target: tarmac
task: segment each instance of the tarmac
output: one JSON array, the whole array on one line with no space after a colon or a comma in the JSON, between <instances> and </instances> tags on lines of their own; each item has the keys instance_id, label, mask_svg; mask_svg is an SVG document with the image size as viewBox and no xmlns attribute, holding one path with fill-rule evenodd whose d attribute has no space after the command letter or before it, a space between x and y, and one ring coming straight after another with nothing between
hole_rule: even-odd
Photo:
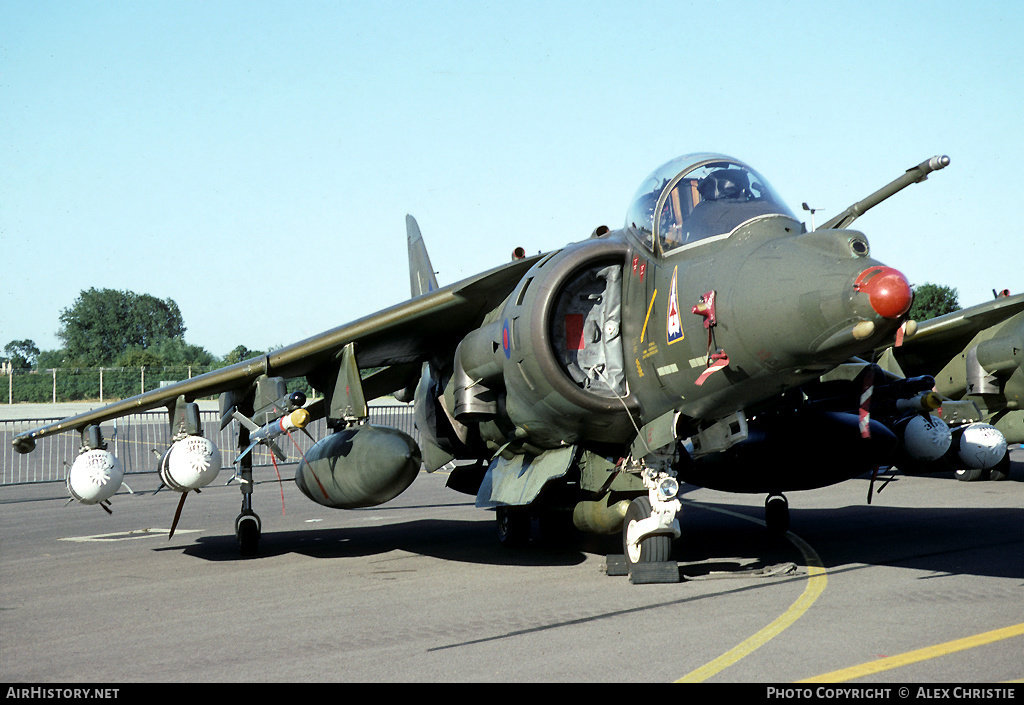
<instances>
[{"instance_id":1,"label":"tarmac","mask_svg":"<svg viewBox=\"0 0 1024 705\"><path fill-rule=\"evenodd\" d=\"M988 683L1000 696L1021 698L1024 673L1024 453L1015 449L1008 481L961 483L951 475L897 476L867 503L867 476L819 490L789 494L792 518L790 534L773 540L763 527L763 496L726 494L684 486L681 537L673 547L678 581L644 585L606 574L606 565L621 549L618 537L535 537L525 549L507 550L496 543L493 513L475 509L473 498L445 488L445 473L422 474L407 492L383 506L349 511L326 509L303 498L287 477L279 484L271 469L260 478L253 498L264 525L259 557L240 558L232 528L241 495L224 477L187 500L174 538L167 536L178 495L133 481L134 494L115 495L110 516L95 506L67 505L60 484L0 488L0 681L8 683L75 683L422 682L751 683L821 695L815 681L844 684L849 697L868 697L884 686L894 695L909 683L965 688Z\"/></svg>"}]
</instances>

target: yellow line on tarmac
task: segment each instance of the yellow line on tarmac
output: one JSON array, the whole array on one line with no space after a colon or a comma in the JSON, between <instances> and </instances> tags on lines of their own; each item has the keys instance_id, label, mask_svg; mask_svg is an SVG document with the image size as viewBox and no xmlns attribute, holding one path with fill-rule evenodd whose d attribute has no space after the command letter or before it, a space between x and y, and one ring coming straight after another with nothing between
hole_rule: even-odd
<instances>
[{"instance_id":1,"label":"yellow line on tarmac","mask_svg":"<svg viewBox=\"0 0 1024 705\"><path fill-rule=\"evenodd\" d=\"M816 682L825 683L842 682L856 678L872 675L884 671L1006 639L1024 635L1024 623L995 630L929 647L924 648L835 671L797 682L808 683Z\"/></svg>"},{"instance_id":2,"label":"yellow line on tarmac","mask_svg":"<svg viewBox=\"0 0 1024 705\"><path fill-rule=\"evenodd\" d=\"M702 682L740 660L762 646L790 626L805 613L824 590L827 584L827 572L813 548L793 533L788 532L785 537L802 552L808 571L808 583L803 593L790 607L787 611L763 629L721 656L675 681L679 683ZM765 523L744 515L702 504L706 508L757 523Z\"/></svg>"}]
</instances>

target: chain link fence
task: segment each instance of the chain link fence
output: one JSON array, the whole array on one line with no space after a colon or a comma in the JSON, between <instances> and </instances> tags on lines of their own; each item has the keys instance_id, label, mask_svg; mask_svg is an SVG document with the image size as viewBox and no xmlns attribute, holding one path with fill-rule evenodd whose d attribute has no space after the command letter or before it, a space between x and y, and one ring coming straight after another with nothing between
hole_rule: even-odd
<instances>
[{"instance_id":1,"label":"chain link fence","mask_svg":"<svg viewBox=\"0 0 1024 705\"><path fill-rule=\"evenodd\" d=\"M91 400L97 400L101 403L130 397L197 376L223 366L184 366L118 367L97 367L11 370L5 367L0 373L0 399L10 404L21 403L58 403ZM313 391L303 379L289 380L288 391L303 391L309 397L313 397Z\"/></svg>"},{"instance_id":2,"label":"chain link fence","mask_svg":"<svg viewBox=\"0 0 1024 705\"><path fill-rule=\"evenodd\" d=\"M56 403L89 400L97 400L101 402L129 397L202 374L217 368L213 366L185 366L165 367L125 367L68 368L25 370L15 369L0 377L0 394L7 403Z\"/></svg>"},{"instance_id":3,"label":"chain link fence","mask_svg":"<svg viewBox=\"0 0 1024 705\"><path fill-rule=\"evenodd\" d=\"M20 454L13 449L12 440L15 435L59 420L55 418L0 420L0 485L7 485L64 481L68 470L78 454L81 443L78 432L70 431L37 440L37 448L30 454ZM164 410L126 416L101 426L109 450L121 459L126 475L157 471L159 459L171 444L168 416ZM232 421L223 429L219 429L219 412L207 410L200 412L204 435L216 444L221 454L222 467L231 468L238 453L238 422ZM412 406L401 404L371 406L369 422L374 425L395 427L420 441L414 427ZM298 462L314 441L301 432L293 432L288 436L281 436L275 441L287 457L285 464ZM272 465L270 451L261 445L253 450L253 467ZM322 438L327 433L325 421L321 419L306 427L313 439Z\"/></svg>"}]
</instances>

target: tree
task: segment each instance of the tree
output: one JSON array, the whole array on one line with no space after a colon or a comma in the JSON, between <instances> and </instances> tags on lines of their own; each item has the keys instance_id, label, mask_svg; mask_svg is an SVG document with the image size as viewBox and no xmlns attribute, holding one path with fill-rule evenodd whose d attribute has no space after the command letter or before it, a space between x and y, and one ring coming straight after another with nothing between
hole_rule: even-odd
<instances>
[{"instance_id":1,"label":"tree","mask_svg":"<svg viewBox=\"0 0 1024 705\"><path fill-rule=\"evenodd\" d=\"M24 340L14 340L10 342L4 347L4 351L10 360L11 364L14 369L25 369L34 366L36 360L40 354L40 351L33 340L26 339Z\"/></svg>"},{"instance_id":2,"label":"tree","mask_svg":"<svg viewBox=\"0 0 1024 705\"><path fill-rule=\"evenodd\" d=\"M114 366L127 367L155 366L176 367L199 366L209 366L215 362L215 357L203 348L199 346L189 344L180 338L165 338L146 348L132 347L122 352L116 359Z\"/></svg>"},{"instance_id":3,"label":"tree","mask_svg":"<svg viewBox=\"0 0 1024 705\"><path fill-rule=\"evenodd\" d=\"M120 353L113 363L113 367L136 368L145 367L164 366L160 358L151 348L145 349L136 347L132 347Z\"/></svg>"},{"instance_id":4,"label":"tree","mask_svg":"<svg viewBox=\"0 0 1024 705\"><path fill-rule=\"evenodd\" d=\"M171 298L161 300L147 294L137 294L133 292L91 288L82 292L71 307L63 310L60 316L61 327L57 334L63 342L67 361L84 366L108 366L122 353L130 348L146 349L163 339L182 337L186 329L178 306Z\"/></svg>"},{"instance_id":5,"label":"tree","mask_svg":"<svg viewBox=\"0 0 1024 705\"><path fill-rule=\"evenodd\" d=\"M222 358L222 362L226 365L230 365L264 354L262 351L249 350L245 345L238 345Z\"/></svg>"},{"instance_id":6,"label":"tree","mask_svg":"<svg viewBox=\"0 0 1024 705\"><path fill-rule=\"evenodd\" d=\"M908 314L910 319L917 321L923 321L959 310L958 294L955 288L929 283L925 283L915 288L913 303Z\"/></svg>"},{"instance_id":7,"label":"tree","mask_svg":"<svg viewBox=\"0 0 1024 705\"><path fill-rule=\"evenodd\" d=\"M36 367L41 370L64 367L66 354L62 348L58 350L46 350L41 352L36 359Z\"/></svg>"}]
</instances>

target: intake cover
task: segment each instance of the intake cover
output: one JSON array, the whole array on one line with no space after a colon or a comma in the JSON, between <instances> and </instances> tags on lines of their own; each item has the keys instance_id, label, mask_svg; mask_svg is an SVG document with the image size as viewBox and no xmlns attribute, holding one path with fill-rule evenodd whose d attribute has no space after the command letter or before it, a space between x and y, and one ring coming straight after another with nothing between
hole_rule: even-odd
<instances>
[{"instance_id":1,"label":"intake cover","mask_svg":"<svg viewBox=\"0 0 1024 705\"><path fill-rule=\"evenodd\" d=\"M623 350L620 332L621 318L622 269L629 251L623 242L592 239L572 245L536 263L508 299L497 317L462 341L454 373L456 407L491 415L503 410L512 424L528 432L530 442L540 448L554 448L584 440L624 443L636 435L625 410L637 407L629 393L623 368ZM504 391L503 405L497 403Z\"/></svg>"}]
</instances>

